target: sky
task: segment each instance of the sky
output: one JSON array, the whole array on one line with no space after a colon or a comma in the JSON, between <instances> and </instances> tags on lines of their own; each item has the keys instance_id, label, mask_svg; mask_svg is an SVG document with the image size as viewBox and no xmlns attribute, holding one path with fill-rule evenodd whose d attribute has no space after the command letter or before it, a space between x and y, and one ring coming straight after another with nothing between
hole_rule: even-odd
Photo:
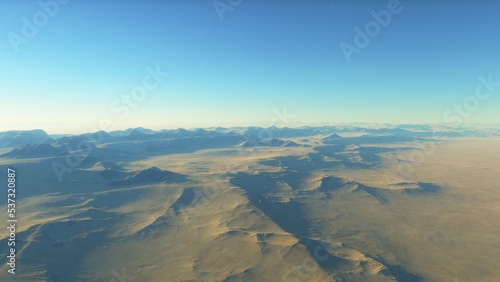
<instances>
[{"instance_id":1,"label":"sky","mask_svg":"<svg viewBox=\"0 0 500 282\"><path fill-rule=\"evenodd\" d=\"M0 131L42 128L51 134L117 130L140 126L155 129L250 125L267 126L293 126L358 122L377 123L500 123L500 38L498 34L500 1L433 1L415 0L365 1L343 0L316 1L238 0L104 1L58 0L25 1L3 0L0 6Z\"/></svg>"}]
</instances>

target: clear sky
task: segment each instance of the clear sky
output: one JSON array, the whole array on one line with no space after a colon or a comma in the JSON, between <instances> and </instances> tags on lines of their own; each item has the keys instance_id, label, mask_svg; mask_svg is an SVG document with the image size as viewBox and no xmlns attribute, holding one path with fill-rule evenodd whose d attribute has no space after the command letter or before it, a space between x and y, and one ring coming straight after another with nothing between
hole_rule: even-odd
<instances>
[{"instance_id":1,"label":"clear sky","mask_svg":"<svg viewBox=\"0 0 500 282\"><path fill-rule=\"evenodd\" d=\"M0 130L43 128L50 133L74 133L100 130L102 120L110 122L113 130L141 126L156 129L166 128L228 126L234 125L289 126L308 124L358 122L399 123L441 123L457 114L456 110L442 118L456 104L469 103L469 108L461 116L463 122L500 123L500 1L417 1L401 0L399 6L391 1L356 1L352 0L298 1L221 0L215 3L211 0L131 1L88 1L72 0L65 4L49 0L40 1L49 5L44 8L36 1L0 1ZM488 98L480 100L472 98L482 75L486 80L490 74L497 83ZM372 28L368 43L355 45L356 27L364 31L367 25ZM347 59L341 47L342 41L359 50ZM373 12L381 12L383 25L371 23L374 19ZM279 117L284 108L293 117L284 122ZM159 84L148 74L158 68L160 73ZM122 97L130 97L128 102L121 101ZM145 94L143 80L149 89Z\"/></svg>"}]
</instances>

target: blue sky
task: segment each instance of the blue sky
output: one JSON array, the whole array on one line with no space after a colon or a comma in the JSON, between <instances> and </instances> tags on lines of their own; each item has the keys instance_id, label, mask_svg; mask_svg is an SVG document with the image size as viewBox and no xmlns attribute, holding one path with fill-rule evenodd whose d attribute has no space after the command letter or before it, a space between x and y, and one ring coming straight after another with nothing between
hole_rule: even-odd
<instances>
[{"instance_id":1,"label":"blue sky","mask_svg":"<svg viewBox=\"0 0 500 282\"><path fill-rule=\"evenodd\" d=\"M234 4L220 17L212 1L70 1L66 4L45 0L41 3L58 3L52 15L48 15L37 1L9 1L0 3L0 81L2 102L0 106L0 130L43 128L51 133L73 133L99 130L103 120L109 121L113 130L141 126L157 129L162 128L228 126L234 125L287 126L324 123L364 122L393 123L443 123L446 112L472 95L479 84L478 77L492 75L492 81L500 81L499 49L500 1L400 1L398 13L370 39L369 44L347 60L339 46L343 42L356 47L354 40L356 26L363 30L374 18L370 11L388 10L388 1L361 1L341 0L319 1L294 1L220 0L217 7ZM500 123L500 86L497 90L462 117L463 122ZM131 95L149 74L147 67L170 73L132 107L120 101L123 95ZM24 17L39 30L24 37ZM275 111L284 111L295 117L286 123L276 117ZM117 108L129 107L126 114Z\"/></svg>"}]
</instances>

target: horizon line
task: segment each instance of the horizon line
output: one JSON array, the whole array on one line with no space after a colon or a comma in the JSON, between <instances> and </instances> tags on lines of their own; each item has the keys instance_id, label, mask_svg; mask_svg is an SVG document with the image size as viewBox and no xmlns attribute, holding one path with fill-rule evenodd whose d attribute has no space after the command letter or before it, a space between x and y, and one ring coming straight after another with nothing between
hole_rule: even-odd
<instances>
[{"instance_id":1,"label":"horizon line","mask_svg":"<svg viewBox=\"0 0 500 282\"><path fill-rule=\"evenodd\" d=\"M385 123L363 122L345 122L343 123L305 123L302 125L284 126L270 125L272 126L252 125L217 126L203 127L170 127L159 129L153 129L143 126L123 128L119 128L111 130L81 131L77 133L69 133L59 132L55 133L42 128L22 129L0 129L0 133L11 132L16 132L43 131L48 135L84 135L103 131L107 133L116 132L121 132L129 130L140 129L156 132L171 130L185 130L190 131L204 129L202 130L219 129L231 129L254 128L270 129L271 128L282 129L286 128L297 129L309 127L323 127L346 126L353 126L357 125L368 126L366 128L384 126L394 127L409 126L437 126L449 128L465 128L483 126L483 127L500 126L500 123L473 122L460 124L460 125L448 123Z\"/></svg>"}]
</instances>

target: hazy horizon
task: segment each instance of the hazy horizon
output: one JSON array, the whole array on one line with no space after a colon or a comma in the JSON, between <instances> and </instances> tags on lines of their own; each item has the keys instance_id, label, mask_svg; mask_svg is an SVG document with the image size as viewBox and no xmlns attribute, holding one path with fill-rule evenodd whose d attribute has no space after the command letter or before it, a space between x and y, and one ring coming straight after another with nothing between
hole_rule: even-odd
<instances>
[{"instance_id":1,"label":"hazy horizon","mask_svg":"<svg viewBox=\"0 0 500 282\"><path fill-rule=\"evenodd\" d=\"M4 130L0 128L0 132L17 131L24 131L43 130L49 135L77 135L89 133L94 133L100 131L110 132L117 131L124 131L132 129L141 128L154 131L171 130L183 129L187 130L225 128L227 129L242 128L248 128L252 127L261 128L270 128L274 127L279 128L291 128L296 129L306 127L328 127L357 126L368 128L397 128L407 126L431 126L437 129L442 128L486 128L499 126L500 124L490 123L467 123L457 126L447 124L419 123L381 123L359 122L335 123L328 123L323 123L310 124L308 123L290 124L282 125L258 123L244 124L240 124L221 126L217 125L213 126L199 127L180 127L158 128L152 128L144 126L129 127L123 128L113 128L110 130L92 130L68 131L59 131L55 132L41 128L33 128L19 129L19 128Z\"/></svg>"}]
</instances>

